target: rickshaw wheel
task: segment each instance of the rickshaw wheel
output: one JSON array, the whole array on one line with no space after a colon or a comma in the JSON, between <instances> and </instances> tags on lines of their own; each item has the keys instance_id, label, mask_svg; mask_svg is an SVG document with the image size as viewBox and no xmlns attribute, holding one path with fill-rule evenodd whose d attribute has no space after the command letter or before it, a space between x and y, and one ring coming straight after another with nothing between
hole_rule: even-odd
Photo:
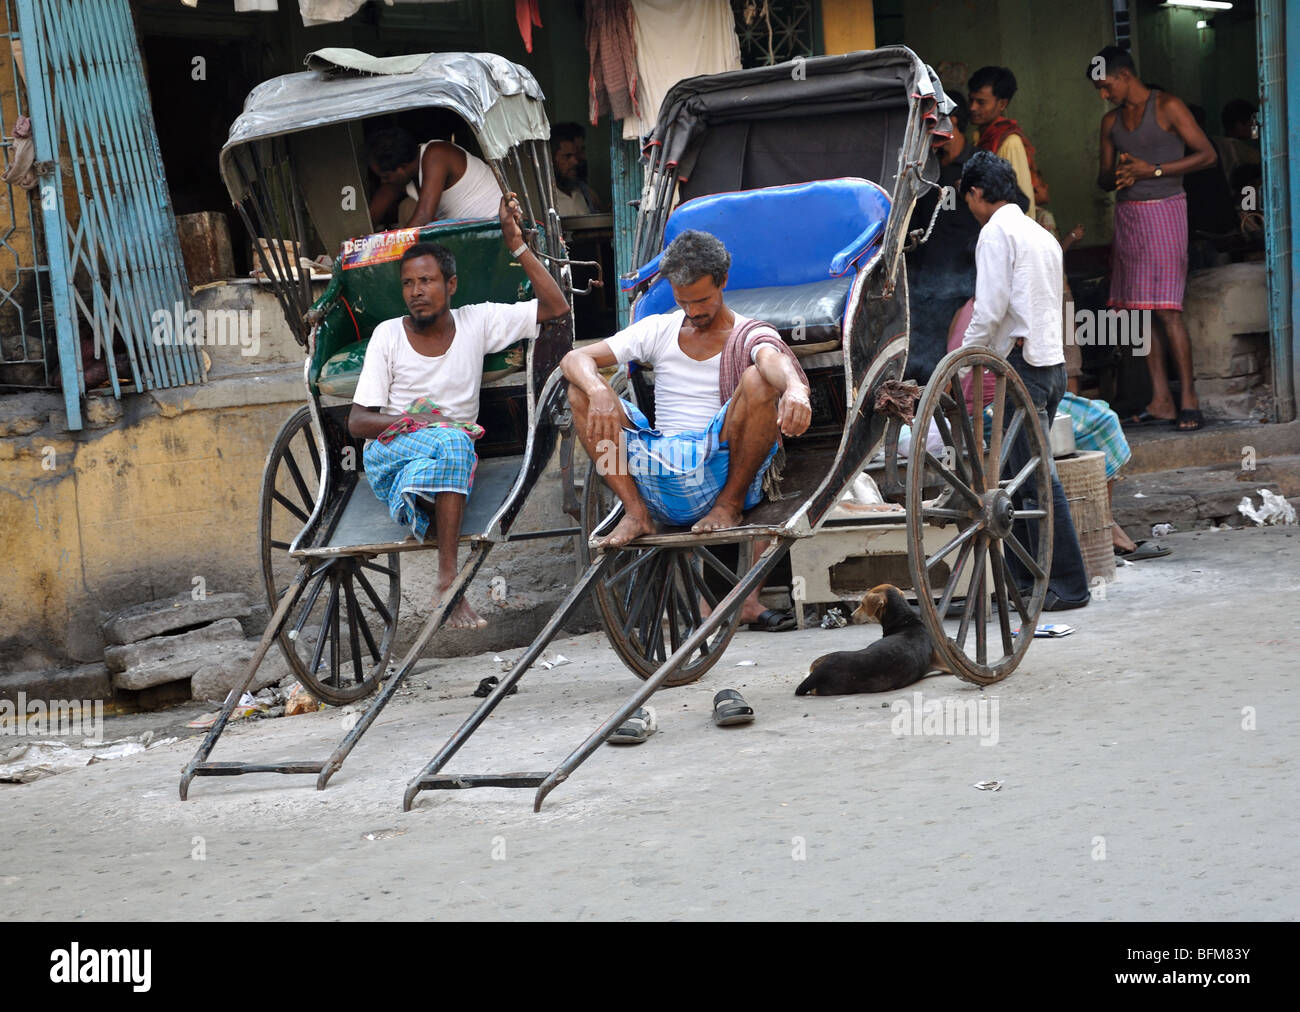
<instances>
[{"instance_id":1,"label":"rickshaw wheel","mask_svg":"<svg viewBox=\"0 0 1300 1012\"><path fill-rule=\"evenodd\" d=\"M620 555L606 574L593 584L593 595L610 644L629 669L642 679L650 678L703 621L700 599L714 607L752 566L752 542L736 543L737 559L734 566L727 561L730 545L662 546L614 550ZM588 468L582 503L579 557L584 569L591 561L590 536L619 503L598 473L594 460ZM739 610L663 683L666 688L695 682L719 660L739 625Z\"/></svg>"},{"instance_id":2,"label":"rickshaw wheel","mask_svg":"<svg viewBox=\"0 0 1300 1012\"><path fill-rule=\"evenodd\" d=\"M1047 590L1052 550L1052 495L1049 448L1027 388L1006 360L988 350L970 347L948 354L938 365L917 407L907 468L906 501L910 570L922 618L950 672L969 682L985 686L1001 680L1014 670L1030 645ZM960 583L970 574L955 636L950 636L943 623ZM915 450L934 426L943 442L942 460L924 448L925 466L915 466ZM1029 457L1016 474L1008 473L1008 457L1017 438L1028 439ZM955 533L928 556L923 536L927 523ZM970 368L973 381L974 411L969 408L962 390L960 371ZM996 387L990 400L991 420L986 418L983 389L985 371L994 375ZM1018 584L1009 560L1014 557L1031 586ZM987 598L991 579L993 616ZM997 623L990 637L988 623ZM968 647L972 624L974 644ZM1012 635L1017 623L1022 634Z\"/></svg>"},{"instance_id":3,"label":"rickshaw wheel","mask_svg":"<svg viewBox=\"0 0 1300 1012\"><path fill-rule=\"evenodd\" d=\"M309 406L296 411L281 428L270 451L263 474L260 497L259 547L268 606L273 612L300 565L312 567L303 598L287 618L276 639L293 674L315 697L336 706L364 697L374 690L386 668L392 648L400 600L399 556L395 553L380 557L345 556L299 562L288 556L289 545L312 514L320 481L321 462Z\"/></svg>"}]
</instances>

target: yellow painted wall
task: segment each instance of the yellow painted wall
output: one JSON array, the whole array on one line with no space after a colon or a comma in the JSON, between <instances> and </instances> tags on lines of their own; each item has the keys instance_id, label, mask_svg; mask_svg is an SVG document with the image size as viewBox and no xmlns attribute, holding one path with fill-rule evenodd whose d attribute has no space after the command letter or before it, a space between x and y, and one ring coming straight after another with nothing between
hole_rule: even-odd
<instances>
[{"instance_id":1,"label":"yellow painted wall","mask_svg":"<svg viewBox=\"0 0 1300 1012\"><path fill-rule=\"evenodd\" d=\"M835 55L875 48L874 3L870 0L822 0L822 17L823 39L826 54Z\"/></svg>"},{"instance_id":2,"label":"yellow painted wall","mask_svg":"<svg viewBox=\"0 0 1300 1012\"><path fill-rule=\"evenodd\" d=\"M230 590L253 591L258 587L257 513L259 484L266 454L281 424L300 404L288 403L175 411L133 397L126 409L136 414L107 428L53 438L47 430L0 440L0 600L0 669L26 670L71 660L86 662L102 659L101 620L105 615L137 603L192 589L194 576L203 576L208 593ZM87 414L116 411L111 399L92 397L87 400ZM264 602L253 592L253 605Z\"/></svg>"}]
</instances>

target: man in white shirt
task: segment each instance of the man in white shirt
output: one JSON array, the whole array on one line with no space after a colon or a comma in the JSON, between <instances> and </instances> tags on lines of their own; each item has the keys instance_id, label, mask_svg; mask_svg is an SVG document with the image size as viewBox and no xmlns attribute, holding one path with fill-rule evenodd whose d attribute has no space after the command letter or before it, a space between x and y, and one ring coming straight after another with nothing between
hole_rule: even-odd
<instances>
[{"instance_id":1,"label":"man in white shirt","mask_svg":"<svg viewBox=\"0 0 1300 1012\"><path fill-rule=\"evenodd\" d=\"M1015 172L1010 163L987 151L975 151L963 169L959 192L981 227L976 249L976 289L974 310L961 344L987 347L1004 357L1025 383L1037 411L1038 422L1046 438L1067 383L1063 339L1062 308L1062 255L1059 241L1024 213ZM1085 606L1090 600L1087 576L1068 505L1053 460L1051 464L1053 495L1053 557L1044 610L1060 610ZM1009 473L1016 474L1029 460L1028 440L1021 434L1008 454ZM1015 533L1032 554L1037 543L1028 524L1019 522ZM1025 576L1015 555L1007 552L1007 559L1019 580ZM1029 510L1037 507L1027 494L1018 508Z\"/></svg>"},{"instance_id":2,"label":"man in white shirt","mask_svg":"<svg viewBox=\"0 0 1300 1012\"><path fill-rule=\"evenodd\" d=\"M763 478L776 451L779 433L794 437L806 431L811 419L808 381L793 354L773 328L737 317L725 304L723 296L731 257L717 237L689 230L673 241L663 255L660 271L671 285L679 311L646 317L607 340L571 351L562 361L578 436L625 507L624 519L601 543L614 548L658 529L658 523L691 526L695 533L739 526L744 512L761 500ZM655 368L655 430L635 406L617 396L598 370L634 359Z\"/></svg>"},{"instance_id":3,"label":"man in white shirt","mask_svg":"<svg viewBox=\"0 0 1300 1012\"><path fill-rule=\"evenodd\" d=\"M351 434L369 439L364 455L366 474L377 497L386 502L394 521L411 527L422 541L428 530L427 499L432 499L439 560L439 594L445 592L455 578L461 523L477 460L472 441L483 434L477 422L484 356L522 340L535 338L539 323L565 315L571 310L561 288L524 242L518 201L510 193L501 198L499 212L503 241L524 270L538 298L515 304L488 303L450 308L457 286L455 259L449 250L436 243L416 243L402 255L400 269L403 298L411 315L380 323L371 334L348 421ZM454 628L478 628L486 624L463 599L446 621Z\"/></svg>"}]
</instances>

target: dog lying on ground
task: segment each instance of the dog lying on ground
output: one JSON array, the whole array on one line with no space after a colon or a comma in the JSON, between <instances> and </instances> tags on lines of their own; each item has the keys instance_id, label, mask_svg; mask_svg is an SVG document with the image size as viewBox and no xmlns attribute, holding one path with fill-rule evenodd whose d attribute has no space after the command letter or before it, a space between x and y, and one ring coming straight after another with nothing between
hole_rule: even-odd
<instances>
[{"instance_id":1,"label":"dog lying on ground","mask_svg":"<svg viewBox=\"0 0 1300 1012\"><path fill-rule=\"evenodd\" d=\"M883 583L864 594L852 617L854 624L876 622L882 626L883 637L862 650L833 652L817 658L812 662L809 675L795 690L795 695L833 695L892 691L914 684L932 670L948 671L921 620L895 586Z\"/></svg>"}]
</instances>

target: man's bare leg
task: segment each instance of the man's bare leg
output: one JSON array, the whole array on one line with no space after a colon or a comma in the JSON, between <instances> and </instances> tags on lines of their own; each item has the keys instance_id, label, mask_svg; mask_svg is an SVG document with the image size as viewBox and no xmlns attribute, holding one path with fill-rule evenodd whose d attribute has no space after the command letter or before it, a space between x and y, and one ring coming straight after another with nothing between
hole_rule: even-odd
<instances>
[{"instance_id":1,"label":"man's bare leg","mask_svg":"<svg viewBox=\"0 0 1300 1012\"><path fill-rule=\"evenodd\" d=\"M642 534L654 534L658 529L645 504L627 467L626 434L622 430L631 426L625 415L620 419L621 427L618 446L613 447L602 441L602 445L592 445L587 435L588 397L582 389L570 384L568 394L576 433L590 458L596 462L604 480L624 505L624 517L611 533L597 541L598 547L621 547Z\"/></svg>"},{"instance_id":2,"label":"man's bare leg","mask_svg":"<svg viewBox=\"0 0 1300 1012\"><path fill-rule=\"evenodd\" d=\"M1148 413L1156 418L1174 420L1177 416L1177 408L1174 402L1169 384L1165 354L1166 345L1163 322L1157 314L1157 320L1162 324L1152 328L1152 332L1149 336L1147 364L1152 387L1152 397L1146 409Z\"/></svg>"},{"instance_id":3,"label":"man's bare leg","mask_svg":"<svg viewBox=\"0 0 1300 1012\"><path fill-rule=\"evenodd\" d=\"M777 407L779 392L762 375L756 366L751 365L745 371L727 413L722 432L722 440L728 444L730 458L727 480L712 509L691 528L694 533L706 532L739 526L743 516L744 498L778 434Z\"/></svg>"},{"instance_id":4,"label":"man's bare leg","mask_svg":"<svg viewBox=\"0 0 1300 1012\"><path fill-rule=\"evenodd\" d=\"M1180 383L1180 402L1181 410L1189 411L1199 409L1199 400L1195 392L1194 375L1190 337L1186 328L1182 312L1177 310L1157 310L1154 315L1160 323L1164 332L1165 341L1173 356ZM1169 400L1172 406L1172 394Z\"/></svg>"},{"instance_id":5,"label":"man's bare leg","mask_svg":"<svg viewBox=\"0 0 1300 1012\"><path fill-rule=\"evenodd\" d=\"M757 621L765 609L760 600L761 585L755 587L742 603L740 614L740 623L745 624ZM761 555L767 548L770 543L768 539L755 539L753 543L753 551L755 559ZM706 599L700 596L699 605L702 617L706 617L711 614L711 609Z\"/></svg>"},{"instance_id":6,"label":"man's bare leg","mask_svg":"<svg viewBox=\"0 0 1300 1012\"><path fill-rule=\"evenodd\" d=\"M459 539L464 509L467 498L463 493L444 491L436 493L434 508L438 555L438 585L439 599L446 593L454 581L458 571L457 559ZM463 596L459 603L445 619L445 624L451 628L464 629L485 628L488 623L471 608Z\"/></svg>"},{"instance_id":7,"label":"man's bare leg","mask_svg":"<svg viewBox=\"0 0 1300 1012\"><path fill-rule=\"evenodd\" d=\"M1112 536L1113 546L1124 552L1130 552L1135 551L1137 546L1118 523L1112 520ZM1108 498L1108 508L1113 515L1113 491L1116 480L1112 479L1107 484Z\"/></svg>"}]
</instances>

